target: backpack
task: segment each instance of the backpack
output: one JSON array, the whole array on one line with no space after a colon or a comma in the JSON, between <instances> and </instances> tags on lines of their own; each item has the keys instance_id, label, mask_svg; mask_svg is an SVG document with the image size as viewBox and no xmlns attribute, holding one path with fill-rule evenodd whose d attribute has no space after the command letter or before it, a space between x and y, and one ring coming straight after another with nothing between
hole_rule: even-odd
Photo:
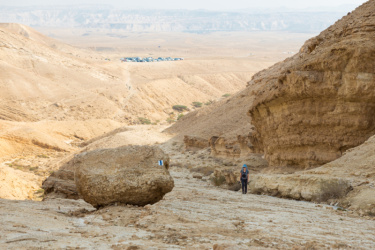
<instances>
[{"instance_id":1,"label":"backpack","mask_svg":"<svg viewBox=\"0 0 375 250\"><path fill-rule=\"evenodd\" d=\"M241 174L241 178L242 180L246 180L247 178L247 172L243 172L242 170Z\"/></svg>"}]
</instances>

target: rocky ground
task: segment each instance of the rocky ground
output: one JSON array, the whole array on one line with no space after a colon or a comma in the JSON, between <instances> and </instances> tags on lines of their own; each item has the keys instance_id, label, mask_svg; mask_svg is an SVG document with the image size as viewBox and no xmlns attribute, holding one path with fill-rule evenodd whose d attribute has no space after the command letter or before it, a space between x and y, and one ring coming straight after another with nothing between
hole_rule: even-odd
<instances>
[{"instance_id":1,"label":"rocky ground","mask_svg":"<svg viewBox=\"0 0 375 250\"><path fill-rule=\"evenodd\" d=\"M110 249L212 249L215 244L224 246L228 249L260 249L264 248L285 249L369 249L375 248L375 222L374 218L356 216L349 211L343 211L334 207L265 196L259 196L224 190L213 186L209 181L194 179L188 169L173 167L171 173L175 181L175 188L158 203L144 207L123 206L119 205L97 210L82 201L56 199L43 202L0 200L0 248L13 249L45 249L58 248L71 249L75 248Z\"/></svg>"}]
</instances>

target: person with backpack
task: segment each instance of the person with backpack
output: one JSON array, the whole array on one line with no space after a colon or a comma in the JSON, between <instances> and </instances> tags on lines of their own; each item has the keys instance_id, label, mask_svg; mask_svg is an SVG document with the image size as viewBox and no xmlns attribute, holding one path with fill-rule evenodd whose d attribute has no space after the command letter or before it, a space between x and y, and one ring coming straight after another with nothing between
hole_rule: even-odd
<instances>
[{"instance_id":1,"label":"person with backpack","mask_svg":"<svg viewBox=\"0 0 375 250\"><path fill-rule=\"evenodd\" d=\"M245 194L247 193L247 186L249 179L249 172L247 168L247 166L248 165L244 164L240 173L240 178L242 189L242 193Z\"/></svg>"}]
</instances>

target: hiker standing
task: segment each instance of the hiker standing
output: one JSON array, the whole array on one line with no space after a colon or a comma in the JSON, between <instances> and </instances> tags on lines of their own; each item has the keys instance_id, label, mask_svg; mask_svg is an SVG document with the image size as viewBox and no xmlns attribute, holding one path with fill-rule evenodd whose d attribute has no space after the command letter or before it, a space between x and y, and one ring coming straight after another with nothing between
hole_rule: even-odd
<instances>
[{"instance_id":1,"label":"hiker standing","mask_svg":"<svg viewBox=\"0 0 375 250\"><path fill-rule=\"evenodd\" d=\"M247 193L247 186L249 179L249 172L247 168L247 166L245 163L242 168L240 173L240 177L242 189L242 193L245 194Z\"/></svg>"}]
</instances>

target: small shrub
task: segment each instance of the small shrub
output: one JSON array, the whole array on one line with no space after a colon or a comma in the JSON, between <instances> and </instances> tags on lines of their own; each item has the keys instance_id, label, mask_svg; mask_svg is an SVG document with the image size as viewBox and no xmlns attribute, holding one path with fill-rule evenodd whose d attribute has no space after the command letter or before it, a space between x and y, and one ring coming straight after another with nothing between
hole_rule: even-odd
<instances>
[{"instance_id":1,"label":"small shrub","mask_svg":"<svg viewBox=\"0 0 375 250\"><path fill-rule=\"evenodd\" d=\"M193 102L192 105L193 106L197 108L203 107L201 106L204 105L200 102Z\"/></svg>"},{"instance_id":2,"label":"small shrub","mask_svg":"<svg viewBox=\"0 0 375 250\"><path fill-rule=\"evenodd\" d=\"M151 123L152 122L148 119L147 118L139 117L138 119L141 124L146 125L150 125Z\"/></svg>"},{"instance_id":3,"label":"small shrub","mask_svg":"<svg viewBox=\"0 0 375 250\"><path fill-rule=\"evenodd\" d=\"M49 156L43 154L41 155L37 155L38 158L49 158Z\"/></svg>"},{"instance_id":4,"label":"small shrub","mask_svg":"<svg viewBox=\"0 0 375 250\"><path fill-rule=\"evenodd\" d=\"M39 194L43 194L45 190L43 189L39 189L34 193Z\"/></svg>"},{"instance_id":5,"label":"small shrub","mask_svg":"<svg viewBox=\"0 0 375 250\"><path fill-rule=\"evenodd\" d=\"M183 114L179 114L177 118L177 120L179 120L185 115Z\"/></svg>"},{"instance_id":6,"label":"small shrub","mask_svg":"<svg viewBox=\"0 0 375 250\"><path fill-rule=\"evenodd\" d=\"M230 96L231 96L231 95L227 93L222 96L222 97L226 98Z\"/></svg>"},{"instance_id":7,"label":"small shrub","mask_svg":"<svg viewBox=\"0 0 375 250\"><path fill-rule=\"evenodd\" d=\"M221 176L217 177L215 176L210 179L212 184L215 186L220 186L224 184L225 182L226 181L224 176Z\"/></svg>"},{"instance_id":8,"label":"small shrub","mask_svg":"<svg viewBox=\"0 0 375 250\"><path fill-rule=\"evenodd\" d=\"M37 166L35 167L30 167L29 170L32 171L36 171L40 168Z\"/></svg>"},{"instance_id":9,"label":"small shrub","mask_svg":"<svg viewBox=\"0 0 375 250\"><path fill-rule=\"evenodd\" d=\"M172 108L177 111L179 112L188 111L188 110L187 106L181 105L174 105Z\"/></svg>"},{"instance_id":10,"label":"small shrub","mask_svg":"<svg viewBox=\"0 0 375 250\"><path fill-rule=\"evenodd\" d=\"M212 100L210 100L204 104L207 106L208 106L214 103L214 101Z\"/></svg>"},{"instance_id":11,"label":"small shrub","mask_svg":"<svg viewBox=\"0 0 375 250\"><path fill-rule=\"evenodd\" d=\"M174 123L176 121L172 118L169 118L165 120L170 124Z\"/></svg>"}]
</instances>

